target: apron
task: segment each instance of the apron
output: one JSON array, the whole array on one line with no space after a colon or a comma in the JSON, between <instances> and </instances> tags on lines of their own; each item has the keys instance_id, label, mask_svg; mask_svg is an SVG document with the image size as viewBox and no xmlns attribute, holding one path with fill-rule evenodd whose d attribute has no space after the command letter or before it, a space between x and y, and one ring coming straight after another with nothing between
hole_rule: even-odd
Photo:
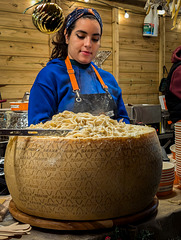
<instances>
[{"instance_id":1,"label":"apron","mask_svg":"<svg viewBox=\"0 0 181 240\"><path fill-rule=\"evenodd\" d=\"M76 94L75 99L73 112L75 113L82 112L88 112L92 114L93 115L97 115L104 114L112 118L116 119L117 117L117 107L111 95L108 90L108 88L104 83L100 75L95 67L91 64L92 67L95 72L97 77L101 84L103 89L105 90L105 93L93 94L80 94L80 90L73 70L72 65L68 56L67 57L65 61L65 62L70 79L73 90Z\"/></svg>"}]
</instances>

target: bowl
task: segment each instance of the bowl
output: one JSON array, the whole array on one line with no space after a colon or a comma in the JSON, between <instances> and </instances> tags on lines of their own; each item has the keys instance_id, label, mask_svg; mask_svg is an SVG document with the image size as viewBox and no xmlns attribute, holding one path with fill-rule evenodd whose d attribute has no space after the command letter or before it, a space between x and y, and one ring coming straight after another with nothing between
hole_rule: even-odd
<instances>
[{"instance_id":1,"label":"bowl","mask_svg":"<svg viewBox=\"0 0 181 240\"><path fill-rule=\"evenodd\" d=\"M176 159L175 154L175 144L174 144L170 146L170 150L173 155L173 159Z\"/></svg>"}]
</instances>

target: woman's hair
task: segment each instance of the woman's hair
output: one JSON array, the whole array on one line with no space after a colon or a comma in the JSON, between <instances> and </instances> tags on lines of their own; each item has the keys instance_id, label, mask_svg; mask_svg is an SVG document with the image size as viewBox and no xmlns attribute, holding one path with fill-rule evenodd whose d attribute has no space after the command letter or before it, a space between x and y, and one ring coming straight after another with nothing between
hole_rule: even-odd
<instances>
[{"instance_id":1,"label":"woman's hair","mask_svg":"<svg viewBox=\"0 0 181 240\"><path fill-rule=\"evenodd\" d=\"M66 58L68 54L68 46L65 41L65 37L64 32L65 34L65 29L68 17L68 15L65 19L64 23L62 27L56 34L52 40L52 44L54 45L51 55L50 60L57 58L59 58L66 59ZM72 32L75 27L76 22L75 20L67 30L66 29L66 34L67 34L69 38ZM86 18L90 19L97 20L95 16L93 15L84 15L80 18Z\"/></svg>"}]
</instances>

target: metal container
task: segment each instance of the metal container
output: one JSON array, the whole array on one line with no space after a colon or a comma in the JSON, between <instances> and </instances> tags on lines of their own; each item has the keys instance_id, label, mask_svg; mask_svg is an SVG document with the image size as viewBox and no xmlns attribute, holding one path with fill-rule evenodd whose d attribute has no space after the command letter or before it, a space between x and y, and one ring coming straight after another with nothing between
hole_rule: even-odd
<instances>
[{"instance_id":1,"label":"metal container","mask_svg":"<svg viewBox=\"0 0 181 240\"><path fill-rule=\"evenodd\" d=\"M170 121L170 115L168 111L169 110L162 110L161 113L162 117L161 118L161 133L169 133L174 131L174 127L172 123Z\"/></svg>"},{"instance_id":2,"label":"metal container","mask_svg":"<svg viewBox=\"0 0 181 240\"><path fill-rule=\"evenodd\" d=\"M0 158L4 157L6 148L8 141L1 141L0 144Z\"/></svg>"},{"instance_id":3,"label":"metal container","mask_svg":"<svg viewBox=\"0 0 181 240\"><path fill-rule=\"evenodd\" d=\"M14 128L12 129L20 128L24 128L28 126L28 112L26 111L17 111L5 110L1 110L0 113L0 124L1 128Z\"/></svg>"},{"instance_id":4,"label":"metal container","mask_svg":"<svg viewBox=\"0 0 181 240\"><path fill-rule=\"evenodd\" d=\"M128 115L130 119L133 124L141 122L141 123L146 124L151 124L160 123L161 121L161 105L157 104L141 104L131 105L127 104L129 105L125 105Z\"/></svg>"}]
</instances>

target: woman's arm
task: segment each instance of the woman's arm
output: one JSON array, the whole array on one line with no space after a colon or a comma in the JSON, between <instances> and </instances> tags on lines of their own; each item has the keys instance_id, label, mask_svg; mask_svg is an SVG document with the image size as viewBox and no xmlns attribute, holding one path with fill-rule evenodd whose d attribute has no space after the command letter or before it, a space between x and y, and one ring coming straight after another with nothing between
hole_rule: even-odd
<instances>
[{"instance_id":1,"label":"woman's arm","mask_svg":"<svg viewBox=\"0 0 181 240\"><path fill-rule=\"evenodd\" d=\"M56 112L56 105L55 98L51 90L44 86L39 84L34 84L30 92L29 104L28 109L28 125L33 124L38 124L36 123L44 122L51 119L51 118Z\"/></svg>"},{"instance_id":2,"label":"woman's arm","mask_svg":"<svg viewBox=\"0 0 181 240\"><path fill-rule=\"evenodd\" d=\"M117 121L121 121L119 120L123 119L123 123L124 122L128 124L130 123L130 120L127 113L122 97L122 92L120 88L119 98L118 96L117 101L117 109L118 113L117 111L118 114Z\"/></svg>"},{"instance_id":3,"label":"woman's arm","mask_svg":"<svg viewBox=\"0 0 181 240\"><path fill-rule=\"evenodd\" d=\"M31 89L30 94L28 110L28 125L32 124L36 124L40 122L44 122L51 119L53 115L57 113L57 93L55 87L53 83L52 76L49 72L44 69L42 70L41 70L36 79Z\"/></svg>"}]
</instances>

